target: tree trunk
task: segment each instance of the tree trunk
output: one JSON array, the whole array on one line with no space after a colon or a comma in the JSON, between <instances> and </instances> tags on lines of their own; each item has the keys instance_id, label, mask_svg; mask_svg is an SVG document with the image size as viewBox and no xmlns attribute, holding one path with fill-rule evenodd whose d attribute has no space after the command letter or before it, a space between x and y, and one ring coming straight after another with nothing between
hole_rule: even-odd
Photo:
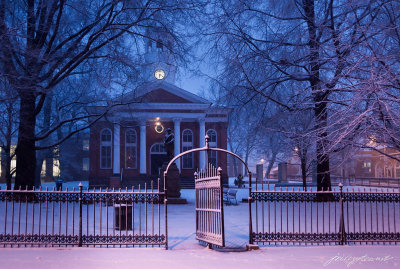
<instances>
[{"instance_id":1,"label":"tree trunk","mask_svg":"<svg viewBox=\"0 0 400 269\"><path fill-rule=\"evenodd\" d=\"M317 143L316 147L317 159L317 191L326 190L331 190L330 172L329 159L329 154L325 150L327 144L327 134L326 130L327 126L327 114L326 103L319 99L320 100L316 99L315 114L317 121L316 127L317 135Z\"/></svg>"},{"instance_id":2,"label":"tree trunk","mask_svg":"<svg viewBox=\"0 0 400 269\"><path fill-rule=\"evenodd\" d=\"M249 153L246 149L245 160L246 165L248 163ZM248 176L248 172L247 169L245 169L244 174L245 177Z\"/></svg>"},{"instance_id":3,"label":"tree trunk","mask_svg":"<svg viewBox=\"0 0 400 269\"><path fill-rule=\"evenodd\" d=\"M269 178L269 175L275 162L277 154L276 152L272 152L272 156L270 162L268 164L266 172L266 177Z\"/></svg>"},{"instance_id":4,"label":"tree trunk","mask_svg":"<svg viewBox=\"0 0 400 269\"><path fill-rule=\"evenodd\" d=\"M320 45L317 39L317 28L316 24L314 0L303 0L303 7L307 21L310 56L310 77L309 81L313 94L315 120L316 122L315 129L317 133L316 151L317 167L317 191L331 189L329 162L329 156L325 150L327 143L327 133L326 129L327 125L327 92L321 89L320 72L320 61L319 63L320 55L319 56Z\"/></svg>"},{"instance_id":5,"label":"tree trunk","mask_svg":"<svg viewBox=\"0 0 400 269\"><path fill-rule=\"evenodd\" d=\"M6 154L7 154L6 157L5 171L5 175L6 181L7 189L11 189L11 182L12 178L11 169L11 155L10 146L8 146L6 150L7 151Z\"/></svg>"},{"instance_id":6,"label":"tree trunk","mask_svg":"<svg viewBox=\"0 0 400 269\"><path fill-rule=\"evenodd\" d=\"M307 158L303 157L300 159L301 163L301 169L303 185L303 190L306 190L307 184L306 185L307 172L306 163L306 159Z\"/></svg>"},{"instance_id":7,"label":"tree trunk","mask_svg":"<svg viewBox=\"0 0 400 269\"><path fill-rule=\"evenodd\" d=\"M11 182L12 178L11 169L12 154L11 152L13 129L13 110L14 108L13 101L9 99L9 103L7 105L7 109L8 113L7 118L7 126L6 135L5 140L6 138L6 144L3 150L5 151L2 159L2 161L4 157L5 164L4 162L5 176L7 189L11 189Z\"/></svg>"},{"instance_id":8,"label":"tree trunk","mask_svg":"<svg viewBox=\"0 0 400 269\"><path fill-rule=\"evenodd\" d=\"M16 159L17 166L15 182L14 188L26 188L24 187L32 188L34 185L36 160L35 147L35 126L36 122L35 107L36 96L31 92L25 92L20 94L20 119L18 133L18 141L16 151L17 161Z\"/></svg>"},{"instance_id":9,"label":"tree trunk","mask_svg":"<svg viewBox=\"0 0 400 269\"><path fill-rule=\"evenodd\" d=\"M41 184L41 173L42 169L43 161L46 160L45 173L46 178L53 178L53 149L46 149L44 150L37 151L37 158L35 182L35 187L39 187ZM43 108L43 121L41 133L49 132L50 127L52 107L52 102L53 96L52 92L47 94L45 102ZM45 146L46 144L50 144L51 139L48 137L40 141L40 145Z\"/></svg>"}]
</instances>

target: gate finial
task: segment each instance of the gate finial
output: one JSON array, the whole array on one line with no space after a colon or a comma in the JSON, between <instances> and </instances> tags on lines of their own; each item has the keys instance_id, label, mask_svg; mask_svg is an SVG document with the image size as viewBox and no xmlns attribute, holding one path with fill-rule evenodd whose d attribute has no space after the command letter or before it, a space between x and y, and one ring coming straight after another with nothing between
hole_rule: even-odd
<instances>
[{"instance_id":1,"label":"gate finial","mask_svg":"<svg viewBox=\"0 0 400 269\"><path fill-rule=\"evenodd\" d=\"M206 133L205 140L205 146L208 150L209 146L209 137Z\"/></svg>"}]
</instances>

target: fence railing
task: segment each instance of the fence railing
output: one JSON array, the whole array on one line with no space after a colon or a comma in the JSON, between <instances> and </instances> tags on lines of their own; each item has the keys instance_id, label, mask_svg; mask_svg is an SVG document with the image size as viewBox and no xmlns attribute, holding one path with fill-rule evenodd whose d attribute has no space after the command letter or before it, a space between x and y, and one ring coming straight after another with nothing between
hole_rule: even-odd
<instances>
[{"instance_id":1,"label":"fence railing","mask_svg":"<svg viewBox=\"0 0 400 269\"><path fill-rule=\"evenodd\" d=\"M337 176L331 176L331 181L332 185L337 185L341 183L346 186L356 186L377 187L400 188L400 178L386 178L364 177L357 177L345 178ZM287 181L303 182L301 175L287 175ZM306 182L311 185L312 182L312 177L307 177ZM272 180L278 180L278 177L276 175L272 175L269 179ZM266 181L264 178L264 181L268 182L268 179Z\"/></svg>"},{"instance_id":2,"label":"fence railing","mask_svg":"<svg viewBox=\"0 0 400 269\"><path fill-rule=\"evenodd\" d=\"M164 193L154 188L152 183L150 186L119 190L109 189L102 190L88 189L84 191L80 184L79 189L61 191L51 190L0 190L0 246L107 246L111 245L118 246L129 246L142 245L146 246L155 245L166 245L166 231L164 219L165 211L165 204Z\"/></svg>"},{"instance_id":3,"label":"fence railing","mask_svg":"<svg viewBox=\"0 0 400 269\"><path fill-rule=\"evenodd\" d=\"M349 178L343 181L342 179L344 185L353 186L359 186L378 187L399 188L400 188L400 178Z\"/></svg>"},{"instance_id":4,"label":"fence railing","mask_svg":"<svg viewBox=\"0 0 400 269\"><path fill-rule=\"evenodd\" d=\"M396 244L400 242L400 191L396 189L381 189L373 190L365 188L345 188L341 185L331 191L316 191L310 188L305 191L300 188L269 189L259 188L252 191L251 196L255 204L252 208L252 219L253 227L251 237L252 242L267 244L326 244L373 243L392 243Z\"/></svg>"}]
</instances>

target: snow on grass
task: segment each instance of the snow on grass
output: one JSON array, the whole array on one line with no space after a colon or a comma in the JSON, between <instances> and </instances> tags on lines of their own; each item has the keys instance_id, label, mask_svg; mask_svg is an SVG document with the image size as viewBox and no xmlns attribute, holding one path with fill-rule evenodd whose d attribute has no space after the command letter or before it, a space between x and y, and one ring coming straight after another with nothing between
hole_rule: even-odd
<instances>
[{"instance_id":1,"label":"snow on grass","mask_svg":"<svg viewBox=\"0 0 400 269\"><path fill-rule=\"evenodd\" d=\"M55 269L62 269L71 268L75 269L86 268L107 269L111 268L126 269L140 268L189 269L205 268L209 269L262 268L271 268L275 269L284 268L308 269L313 268L361 268L365 269L374 268L399 268L400 264L399 248L394 246L380 246L376 247L370 246L357 247L341 246L328 246L324 247L292 247L278 248L270 247L255 251L241 252L221 252L201 247L196 249L176 250L165 250L157 248L114 249L96 248L73 248L51 249L40 248L22 249L4 249L0 250L1 268L24 269L44 269L48 268Z\"/></svg>"}]
</instances>

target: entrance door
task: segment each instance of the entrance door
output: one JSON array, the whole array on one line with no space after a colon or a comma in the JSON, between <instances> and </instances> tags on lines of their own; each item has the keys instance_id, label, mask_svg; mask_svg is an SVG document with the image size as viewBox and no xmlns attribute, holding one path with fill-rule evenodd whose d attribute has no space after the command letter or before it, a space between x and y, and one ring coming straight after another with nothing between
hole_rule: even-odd
<instances>
[{"instance_id":1,"label":"entrance door","mask_svg":"<svg viewBox=\"0 0 400 269\"><path fill-rule=\"evenodd\" d=\"M159 173L160 169L161 169L164 162L167 162L167 157L165 149L164 144L160 143L155 143L157 144L153 144L150 150L151 171L151 176L160 176Z\"/></svg>"},{"instance_id":2,"label":"entrance door","mask_svg":"<svg viewBox=\"0 0 400 269\"><path fill-rule=\"evenodd\" d=\"M210 163L207 168L202 170L197 174L195 172L195 179L196 223L196 239L203 242L207 243L210 248L213 245L224 247L225 245L224 222L222 189L221 168L216 169Z\"/></svg>"}]
</instances>

